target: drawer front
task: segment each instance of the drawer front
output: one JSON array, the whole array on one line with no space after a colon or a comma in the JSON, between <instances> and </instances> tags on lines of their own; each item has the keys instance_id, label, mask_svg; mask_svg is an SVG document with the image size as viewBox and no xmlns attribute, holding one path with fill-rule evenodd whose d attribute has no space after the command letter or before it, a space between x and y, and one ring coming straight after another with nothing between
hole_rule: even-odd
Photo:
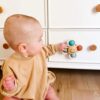
<instances>
[{"instance_id":1,"label":"drawer front","mask_svg":"<svg viewBox=\"0 0 100 100\"><path fill-rule=\"evenodd\" d=\"M81 45L83 46L83 50L81 51L76 52L77 55L76 58L72 58L70 59L67 54L67 57L66 54L68 53L58 53L53 56L50 57L49 61L54 62L62 62L66 63L64 62L68 63L66 62L81 63L100 63L100 30L93 30L95 29L90 30L74 29L72 30L68 29L64 30L58 29L59 30L55 29L57 30L51 29L53 30L49 30L48 39L49 37L48 43L57 43L65 41L74 40L76 45ZM92 44L96 45L97 49L94 51L89 50L89 47L92 45L94 45Z\"/></svg>"},{"instance_id":2,"label":"drawer front","mask_svg":"<svg viewBox=\"0 0 100 100\"><path fill-rule=\"evenodd\" d=\"M25 14L30 16L34 16L35 17L39 20L43 27L47 27L45 25L45 19L43 18L45 18L44 14L45 16L44 11L44 0L43 1L39 0L9 0L11 1L7 0L0 0L0 6L2 9L2 13L0 13L0 27L3 27L4 26L4 22L7 17L13 14L22 13L20 14Z\"/></svg>"},{"instance_id":3,"label":"drawer front","mask_svg":"<svg viewBox=\"0 0 100 100\"><path fill-rule=\"evenodd\" d=\"M9 47L7 49L6 43L7 45L7 43L4 38L3 33L3 29L0 29L0 60L3 60L11 55L14 51ZM46 38L45 37L47 30L44 29L43 32L43 42L45 45Z\"/></svg>"},{"instance_id":4,"label":"drawer front","mask_svg":"<svg viewBox=\"0 0 100 100\"><path fill-rule=\"evenodd\" d=\"M52 28L100 28L100 12L96 12L96 7L99 3L100 5L100 0L48 0L48 6L49 4L48 8L49 12L48 11L49 18L48 16L49 22L49 27Z\"/></svg>"},{"instance_id":5,"label":"drawer front","mask_svg":"<svg viewBox=\"0 0 100 100\"><path fill-rule=\"evenodd\" d=\"M9 47L8 49L3 47L3 46L6 42L4 38L2 29L0 29L0 60L4 60L3 59L8 57L9 56L13 53L13 50Z\"/></svg>"}]
</instances>

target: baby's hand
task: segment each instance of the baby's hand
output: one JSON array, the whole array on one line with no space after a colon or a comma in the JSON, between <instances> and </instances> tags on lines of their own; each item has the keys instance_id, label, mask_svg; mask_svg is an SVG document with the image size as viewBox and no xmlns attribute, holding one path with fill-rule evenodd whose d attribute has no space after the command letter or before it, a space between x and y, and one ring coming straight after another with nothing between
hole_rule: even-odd
<instances>
[{"instance_id":1,"label":"baby's hand","mask_svg":"<svg viewBox=\"0 0 100 100\"><path fill-rule=\"evenodd\" d=\"M63 42L63 43L58 44L58 47L59 51L63 51L67 46L67 42Z\"/></svg>"},{"instance_id":2,"label":"baby's hand","mask_svg":"<svg viewBox=\"0 0 100 100\"><path fill-rule=\"evenodd\" d=\"M13 75L9 76L8 76L4 79L3 84L3 86L6 91L12 91L15 87L15 80Z\"/></svg>"}]
</instances>

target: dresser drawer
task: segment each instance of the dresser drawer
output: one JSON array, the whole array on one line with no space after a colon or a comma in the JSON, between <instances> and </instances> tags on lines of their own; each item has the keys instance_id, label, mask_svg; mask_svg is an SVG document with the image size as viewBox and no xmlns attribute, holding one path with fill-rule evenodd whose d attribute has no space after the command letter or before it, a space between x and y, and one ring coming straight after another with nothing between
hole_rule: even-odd
<instances>
[{"instance_id":1,"label":"dresser drawer","mask_svg":"<svg viewBox=\"0 0 100 100\"><path fill-rule=\"evenodd\" d=\"M7 17L13 14L22 13L20 14L25 14L30 16L34 16L35 17L39 20L43 27L47 27L45 25L45 14L44 10L45 12L44 7L44 0L40 1L42 0L0 0L0 7L2 10L2 12L0 14L0 27L3 27L4 26L4 22Z\"/></svg>"},{"instance_id":2,"label":"dresser drawer","mask_svg":"<svg viewBox=\"0 0 100 100\"><path fill-rule=\"evenodd\" d=\"M96 63L100 64L100 30L92 29L91 30L87 29L89 30L85 29L86 30L80 29L71 29L73 30L67 29L64 30L58 29L59 30L55 29L51 29L53 30L49 30L48 39L49 37L48 42L49 43L57 43L65 41L74 40L76 45L82 45L83 49L84 50L76 52L77 55L76 58L72 58L70 59L67 54L67 57L66 54L68 53L62 53L60 54L58 53L53 56L52 55L49 59L49 61L54 62L60 62L69 63L67 62L76 63L92 63L90 64ZM89 48L91 45L95 45L97 48L97 49L93 51L91 50L89 50Z\"/></svg>"},{"instance_id":3,"label":"dresser drawer","mask_svg":"<svg viewBox=\"0 0 100 100\"><path fill-rule=\"evenodd\" d=\"M100 28L100 12L96 12L96 7L99 3L100 5L100 0L48 0L48 9L49 13L48 11L49 18L48 16L49 22L49 27L52 28Z\"/></svg>"},{"instance_id":4,"label":"dresser drawer","mask_svg":"<svg viewBox=\"0 0 100 100\"><path fill-rule=\"evenodd\" d=\"M3 59L8 57L9 56L13 53L13 51L9 46L7 49L5 38L4 40L3 31L4 30L0 29L0 60L4 60ZM4 45L5 45L5 46L4 47Z\"/></svg>"}]
</instances>

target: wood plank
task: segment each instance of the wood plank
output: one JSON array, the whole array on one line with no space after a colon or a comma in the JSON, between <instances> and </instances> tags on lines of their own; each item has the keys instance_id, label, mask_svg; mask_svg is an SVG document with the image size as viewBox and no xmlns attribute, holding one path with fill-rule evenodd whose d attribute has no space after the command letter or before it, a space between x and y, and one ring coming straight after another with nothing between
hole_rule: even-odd
<instances>
[{"instance_id":1,"label":"wood plank","mask_svg":"<svg viewBox=\"0 0 100 100\"><path fill-rule=\"evenodd\" d=\"M97 71L93 70L95 71L85 70L71 70L73 69L69 70L65 69L66 70L62 69L49 69L52 71L56 74L57 78L56 83L55 81L54 87L60 99L61 100L100 100L100 71Z\"/></svg>"}]
</instances>

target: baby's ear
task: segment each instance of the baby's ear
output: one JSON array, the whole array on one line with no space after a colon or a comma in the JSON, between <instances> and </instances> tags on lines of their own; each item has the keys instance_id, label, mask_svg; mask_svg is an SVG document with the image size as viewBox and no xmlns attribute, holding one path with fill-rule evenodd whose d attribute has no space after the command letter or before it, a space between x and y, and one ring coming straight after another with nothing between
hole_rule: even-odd
<instances>
[{"instance_id":1,"label":"baby's ear","mask_svg":"<svg viewBox=\"0 0 100 100\"><path fill-rule=\"evenodd\" d=\"M25 43L20 43L18 46L18 50L22 55L26 57L27 55L27 44Z\"/></svg>"}]
</instances>

